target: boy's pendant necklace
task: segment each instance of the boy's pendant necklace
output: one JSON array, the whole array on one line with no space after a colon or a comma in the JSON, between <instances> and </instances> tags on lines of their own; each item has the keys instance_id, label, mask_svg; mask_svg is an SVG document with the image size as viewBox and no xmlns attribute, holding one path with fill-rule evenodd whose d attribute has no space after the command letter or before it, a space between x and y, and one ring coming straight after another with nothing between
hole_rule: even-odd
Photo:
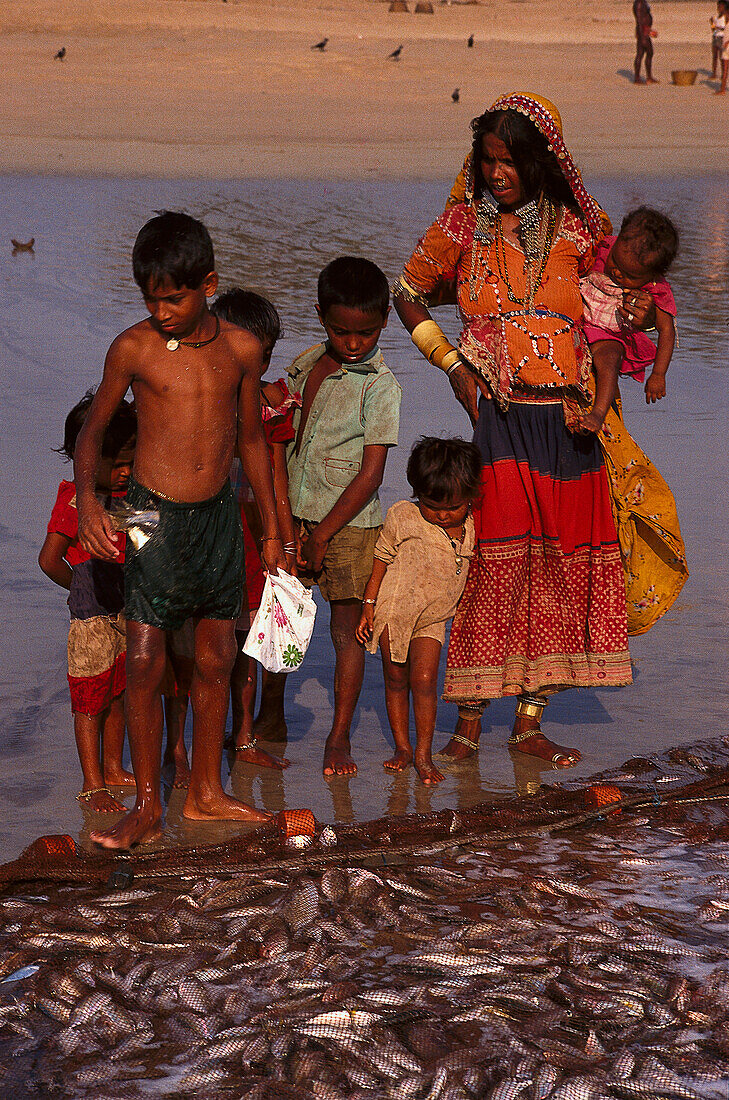
<instances>
[{"instance_id":1,"label":"boy's pendant necklace","mask_svg":"<svg viewBox=\"0 0 729 1100\"><path fill-rule=\"evenodd\" d=\"M218 336L220 332L220 321L216 315L215 320L216 326L214 334L209 338L203 341L196 342L180 340L175 337L170 338L166 343L167 350L171 351L175 351L181 346L193 348L200 348L213 342Z\"/></svg>"}]
</instances>

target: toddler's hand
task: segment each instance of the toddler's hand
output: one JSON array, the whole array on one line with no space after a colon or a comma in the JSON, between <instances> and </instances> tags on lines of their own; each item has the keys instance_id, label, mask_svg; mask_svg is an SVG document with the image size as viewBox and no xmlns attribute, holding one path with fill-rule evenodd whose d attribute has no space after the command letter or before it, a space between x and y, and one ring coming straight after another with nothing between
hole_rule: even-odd
<instances>
[{"instance_id":1,"label":"toddler's hand","mask_svg":"<svg viewBox=\"0 0 729 1100\"><path fill-rule=\"evenodd\" d=\"M372 604L364 604L359 623L356 629L355 634L359 642L364 644L368 641L372 634L374 615L374 608Z\"/></svg>"},{"instance_id":2,"label":"toddler's hand","mask_svg":"<svg viewBox=\"0 0 729 1100\"><path fill-rule=\"evenodd\" d=\"M593 412L589 412L579 417L577 431L582 434L598 434L602 427L604 418L600 417Z\"/></svg>"},{"instance_id":3,"label":"toddler's hand","mask_svg":"<svg viewBox=\"0 0 729 1100\"><path fill-rule=\"evenodd\" d=\"M645 388L646 403L654 403L666 396L665 376L657 375L652 373L646 381Z\"/></svg>"}]
</instances>

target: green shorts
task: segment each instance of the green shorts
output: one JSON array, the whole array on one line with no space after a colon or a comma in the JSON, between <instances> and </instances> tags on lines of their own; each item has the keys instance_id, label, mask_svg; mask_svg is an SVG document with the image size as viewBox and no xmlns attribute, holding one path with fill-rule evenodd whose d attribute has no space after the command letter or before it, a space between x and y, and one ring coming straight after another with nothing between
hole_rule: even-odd
<instances>
[{"instance_id":1,"label":"green shorts","mask_svg":"<svg viewBox=\"0 0 729 1100\"><path fill-rule=\"evenodd\" d=\"M242 603L244 568L244 550L239 511L229 482L211 499L192 503L172 501L146 488L131 478L125 502L139 510L157 510L160 516L159 525L144 546L137 551L127 538L125 572L125 609L127 619L151 625L164 630L178 630L189 617L225 620L238 618Z\"/></svg>"},{"instance_id":2,"label":"green shorts","mask_svg":"<svg viewBox=\"0 0 729 1100\"><path fill-rule=\"evenodd\" d=\"M318 584L323 598L329 602L350 599L361 600L372 571L374 558L374 549L381 527L365 528L345 526L329 542L321 571L315 574L299 570L299 578L304 585L311 586ZM317 526L313 522L302 520L304 533L309 533Z\"/></svg>"}]
</instances>

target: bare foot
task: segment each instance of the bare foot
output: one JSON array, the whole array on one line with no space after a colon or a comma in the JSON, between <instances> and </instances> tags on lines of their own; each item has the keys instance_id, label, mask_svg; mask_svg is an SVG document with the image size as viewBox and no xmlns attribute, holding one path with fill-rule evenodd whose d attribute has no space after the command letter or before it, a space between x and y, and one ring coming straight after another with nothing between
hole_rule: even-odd
<instances>
[{"instance_id":1,"label":"bare foot","mask_svg":"<svg viewBox=\"0 0 729 1100\"><path fill-rule=\"evenodd\" d=\"M90 839L101 846L108 849L129 849L138 844L146 844L161 838L161 816L151 809L139 809L135 807L123 817L119 823L108 830L90 832Z\"/></svg>"},{"instance_id":2,"label":"bare foot","mask_svg":"<svg viewBox=\"0 0 729 1100\"><path fill-rule=\"evenodd\" d=\"M261 823L269 820L272 815L265 811L260 811L249 805L229 796L221 789L205 797L189 788L182 814L185 819L202 821L223 820L233 820L254 823Z\"/></svg>"},{"instance_id":3,"label":"bare foot","mask_svg":"<svg viewBox=\"0 0 729 1100\"><path fill-rule=\"evenodd\" d=\"M243 762L261 767L282 770L286 769L290 766L290 762L284 758L279 759L253 744L236 745L235 752Z\"/></svg>"},{"instance_id":4,"label":"bare foot","mask_svg":"<svg viewBox=\"0 0 729 1100\"><path fill-rule=\"evenodd\" d=\"M726 94L725 91L726 90L719 89L713 94L718 95L722 95Z\"/></svg>"},{"instance_id":5,"label":"bare foot","mask_svg":"<svg viewBox=\"0 0 729 1100\"><path fill-rule=\"evenodd\" d=\"M350 754L350 745L348 737L342 741L332 740L331 734L325 745L323 768L323 773L326 778L335 775L353 775L357 773L357 766Z\"/></svg>"},{"instance_id":6,"label":"bare foot","mask_svg":"<svg viewBox=\"0 0 729 1100\"><path fill-rule=\"evenodd\" d=\"M253 724L253 735L257 738L273 741L286 741L288 732L283 710L282 708L259 714Z\"/></svg>"},{"instance_id":7,"label":"bare foot","mask_svg":"<svg viewBox=\"0 0 729 1100\"><path fill-rule=\"evenodd\" d=\"M133 774L120 766L118 769L109 769L108 766L105 770L104 780L107 786L127 787L132 788L136 787L136 782Z\"/></svg>"},{"instance_id":8,"label":"bare foot","mask_svg":"<svg viewBox=\"0 0 729 1100\"><path fill-rule=\"evenodd\" d=\"M175 761L174 768L173 789L187 789L189 786L191 774L189 765L187 759L179 761Z\"/></svg>"},{"instance_id":9,"label":"bare foot","mask_svg":"<svg viewBox=\"0 0 729 1100\"><path fill-rule=\"evenodd\" d=\"M96 789L84 789L77 797L78 802L92 811L98 813L108 813L123 812L127 809L122 803L112 796L110 792L104 788L98 788Z\"/></svg>"},{"instance_id":10,"label":"bare foot","mask_svg":"<svg viewBox=\"0 0 729 1100\"><path fill-rule=\"evenodd\" d=\"M649 84L656 84L660 82L657 79L652 77L648 77L647 79L646 77L646 83Z\"/></svg>"},{"instance_id":11,"label":"bare foot","mask_svg":"<svg viewBox=\"0 0 729 1100\"><path fill-rule=\"evenodd\" d=\"M430 758L423 760L419 760L416 756L415 761L415 767L422 782L426 785L435 785L444 780L444 775L439 771Z\"/></svg>"},{"instance_id":12,"label":"bare foot","mask_svg":"<svg viewBox=\"0 0 729 1100\"><path fill-rule=\"evenodd\" d=\"M481 718L466 719L459 717L457 723L455 733L441 751L441 755L447 756L456 761L464 760L474 755L477 750L481 732ZM455 738L462 738L465 740L459 740Z\"/></svg>"},{"instance_id":13,"label":"bare foot","mask_svg":"<svg viewBox=\"0 0 729 1100\"><path fill-rule=\"evenodd\" d=\"M638 77L635 77L633 81L634 84L643 84L644 82L642 78Z\"/></svg>"},{"instance_id":14,"label":"bare foot","mask_svg":"<svg viewBox=\"0 0 729 1100\"><path fill-rule=\"evenodd\" d=\"M555 767L564 768L575 766L581 759L581 754L578 750L558 745L550 740L537 727L532 735L516 744L508 744L511 751L538 757L549 762Z\"/></svg>"},{"instance_id":15,"label":"bare foot","mask_svg":"<svg viewBox=\"0 0 729 1100\"><path fill-rule=\"evenodd\" d=\"M383 767L390 771L397 772L401 772L413 762L413 754L411 749L397 749L392 757L383 762Z\"/></svg>"}]
</instances>

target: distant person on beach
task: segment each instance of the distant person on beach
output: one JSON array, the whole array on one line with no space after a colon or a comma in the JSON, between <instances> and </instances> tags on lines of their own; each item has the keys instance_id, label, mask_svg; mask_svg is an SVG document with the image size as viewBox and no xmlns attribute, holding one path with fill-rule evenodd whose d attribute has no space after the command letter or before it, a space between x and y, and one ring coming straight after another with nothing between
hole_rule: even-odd
<instances>
[{"instance_id":1,"label":"distant person on beach","mask_svg":"<svg viewBox=\"0 0 729 1100\"><path fill-rule=\"evenodd\" d=\"M159 512L159 528L139 551L128 552L125 571L125 602L128 636L127 722L137 790L136 806L112 830L90 834L102 846L123 849L155 839L161 832L160 765L162 725L160 686L164 674L166 633L194 618L193 731L192 773L182 816L196 821L231 820L260 823L269 816L225 794L221 784L221 760L230 678L236 655L234 626L242 604L243 546L239 515L228 476L236 447L263 518L263 562L273 573L286 565L278 529L270 463L260 417L261 341L209 312L206 301L218 289L212 242L204 225L183 213L164 212L143 226L133 247L133 274L151 316L124 331L110 346L100 385L77 444L75 462L80 542L91 555L110 562L118 557L110 522L93 493L101 443L113 413L131 385L136 403L139 435L126 501L136 509Z\"/></svg>"},{"instance_id":2,"label":"distant person on beach","mask_svg":"<svg viewBox=\"0 0 729 1100\"><path fill-rule=\"evenodd\" d=\"M729 4L728 0L719 0L718 9L720 16L724 18L724 26L722 34L721 63L721 79L720 86L716 94L725 94L727 86L727 78L729 74Z\"/></svg>"},{"instance_id":3,"label":"distant person on beach","mask_svg":"<svg viewBox=\"0 0 729 1100\"><path fill-rule=\"evenodd\" d=\"M723 0L718 0L717 6L717 14L710 17L710 21L712 41L712 70L711 75L714 80L721 72L721 68L720 64L722 55L724 32L727 23L726 12L726 5Z\"/></svg>"},{"instance_id":4,"label":"distant person on beach","mask_svg":"<svg viewBox=\"0 0 729 1100\"><path fill-rule=\"evenodd\" d=\"M83 775L83 785L77 799L95 812L110 813L126 809L112 794L108 787L134 787L134 777L121 766L125 727L124 696L126 681L126 643L123 568L126 535L114 533L115 561L100 561L91 557L79 543L76 485L64 479L60 485L39 559L41 570L67 592L71 619L68 642L68 676L76 742ZM114 413L103 436L94 489L108 506L114 498L124 497L132 465L137 427L135 413L128 403L122 402ZM92 390L70 412L65 420L64 440L59 452L72 462L78 436L93 401Z\"/></svg>"},{"instance_id":5,"label":"distant person on beach","mask_svg":"<svg viewBox=\"0 0 729 1100\"><path fill-rule=\"evenodd\" d=\"M666 375L674 349L676 305L670 286L663 277L673 262L678 248L678 234L671 220L659 212L643 206L630 212L623 220L618 236L606 236L598 246L594 264L590 272L579 281L584 308L584 330L590 345L596 372L607 371L617 379L619 374L643 383L647 367L651 369L645 388L646 403L655 403L666 395ZM641 289L649 292L655 304L655 326L658 332L657 347L649 337L631 323L632 291ZM620 307L628 310L627 321L617 312ZM599 430L603 426L594 419L593 430Z\"/></svg>"},{"instance_id":6,"label":"distant person on beach","mask_svg":"<svg viewBox=\"0 0 729 1100\"><path fill-rule=\"evenodd\" d=\"M390 508L375 546L373 571L366 587L357 637L373 653L379 644L382 656L387 711L395 744L395 754L383 763L386 769L399 773L412 763L426 786L440 783L444 778L431 759L437 709L438 668L446 624L453 615L464 588L474 548L474 523L470 508L480 489L481 458L477 446L464 440L424 437L414 445L406 470L415 501L399 501ZM411 693L415 720L416 742L414 754L409 735Z\"/></svg>"},{"instance_id":7,"label":"distant person on beach","mask_svg":"<svg viewBox=\"0 0 729 1100\"><path fill-rule=\"evenodd\" d=\"M245 762L264 767L282 768L288 765L257 746L257 736L279 740L285 739L287 733L284 711L284 692L287 673L273 673L263 670L261 702L257 722L253 719L257 685L257 662L242 651L254 615L260 605L265 579L265 571L261 558L262 521L250 485L241 468L240 460L235 458L231 478L240 510L245 550L245 584L244 605L236 625L237 656L231 679L232 737L235 750ZM274 382L260 383L260 400L263 429L271 461L279 529L282 535L288 573L296 573L296 552L294 526L288 494L286 447L294 438L293 407L301 403L300 395L290 395L284 377ZM275 345L281 334L281 321L275 308L269 300L249 290L232 288L217 298L210 308L213 314L252 333L262 344L261 377L268 370Z\"/></svg>"},{"instance_id":8,"label":"distant person on beach","mask_svg":"<svg viewBox=\"0 0 729 1100\"><path fill-rule=\"evenodd\" d=\"M323 772L325 776L355 774L357 769L350 753L350 729L362 685L365 655L356 635L365 587L372 573L374 548L383 521L378 494L389 448L398 443L401 388L385 364L377 342L389 315L389 290L386 276L372 261L345 255L329 263L319 275L317 313L327 336L327 341L301 354L289 369L289 391L303 394L303 407L294 411L295 440L288 450L289 488L292 511L298 525L298 562L303 583L317 583L330 608L330 630L335 653L333 725L325 746Z\"/></svg>"},{"instance_id":9,"label":"distant person on beach","mask_svg":"<svg viewBox=\"0 0 729 1100\"><path fill-rule=\"evenodd\" d=\"M634 83L639 84L643 83L640 73L642 64L644 61L646 74L645 83L650 84L659 82L652 75L653 44L652 39L658 36L652 25L652 13L647 0L633 0L633 10L636 26L636 53L634 63Z\"/></svg>"}]
</instances>

